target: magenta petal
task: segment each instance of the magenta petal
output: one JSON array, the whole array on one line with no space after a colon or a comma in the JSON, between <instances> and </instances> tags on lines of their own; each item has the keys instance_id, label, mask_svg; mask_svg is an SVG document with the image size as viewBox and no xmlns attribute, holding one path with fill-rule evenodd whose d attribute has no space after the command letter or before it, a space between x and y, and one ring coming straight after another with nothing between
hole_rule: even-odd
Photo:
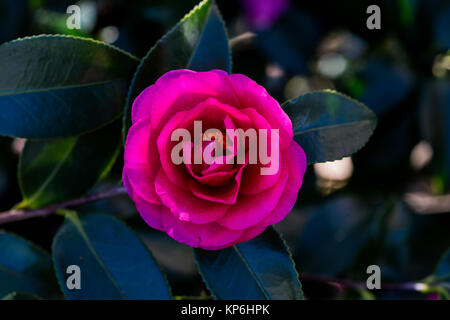
<instances>
[{"instance_id":1,"label":"magenta petal","mask_svg":"<svg viewBox=\"0 0 450 320\"><path fill-rule=\"evenodd\" d=\"M242 165L233 180L230 181L228 185L225 186L212 188L208 185L204 185L198 182L193 180L189 182L189 187L193 194L200 198L214 202L226 204L230 205L234 205L237 199L240 186L241 178L245 165Z\"/></svg>"},{"instance_id":2,"label":"magenta petal","mask_svg":"<svg viewBox=\"0 0 450 320\"><path fill-rule=\"evenodd\" d=\"M285 189L281 197L279 202L275 208L265 221L267 225L275 224L281 221L286 215L290 213L296 202L299 191L301 187L307 164L306 156L302 148L293 140L289 149L286 153L290 156L286 156L288 169L289 170L288 179Z\"/></svg>"},{"instance_id":3,"label":"magenta petal","mask_svg":"<svg viewBox=\"0 0 450 320\"><path fill-rule=\"evenodd\" d=\"M146 201L135 193L130 184L127 176L124 170L123 177L123 182L124 186L131 198L134 202L137 210L140 214L144 221L150 226L158 230L164 231L162 226L161 213L161 206Z\"/></svg>"},{"instance_id":4,"label":"magenta petal","mask_svg":"<svg viewBox=\"0 0 450 320\"><path fill-rule=\"evenodd\" d=\"M248 195L255 194L259 193L273 186L279 180L281 169L276 174L270 175L261 175L261 167L266 167L269 165L263 165L260 163L255 164L249 164L243 174L242 179L240 190L240 193ZM268 133L272 129L269 123L259 114L253 109L243 109L242 112L248 115L252 119L255 130L266 129Z\"/></svg>"},{"instance_id":5,"label":"magenta petal","mask_svg":"<svg viewBox=\"0 0 450 320\"><path fill-rule=\"evenodd\" d=\"M256 225L248 228L244 231L237 241L237 243L239 243L247 241L252 239L258 236L265 231L265 230L268 226L268 225L264 223L260 223Z\"/></svg>"},{"instance_id":6,"label":"magenta petal","mask_svg":"<svg viewBox=\"0 0 450 320\"><path fill-rule=\"evenodd\" d=\"M201 176L197 175L193 170L191 164L187 164L186 167L188 171L195 180L202 184L212 186L214 187L221 186L227 181L228 181L235 175L239 168L233 168L233 165L229 164L222 164L216 165L212 164L209 168L205 169L200 173L204 174ZM213 171L218 169L216 168L224 169L224 171Z\"/></svg>"},{"instance_id":7,"label":"magenta petal","mask_svg":"<svg viewBox=\"0 0 450 320\"><path fill-rule=\"evenodd\" d=\"M282 172L279 181L273 187L255 195L247 195L239 194L236 205L229 207L225 215L219 220L217 222L228 229L237 230L241 230L257 224L258 223L268 216L278 203L286 184L288 177L287 168L284 168L285 162L282 162L281 167Z\"/></svg>"},{"instance_id":8,"label":"magenta petal","mask_svg":"<svg viewBox=\"0 0 450 320\"><path fill-rule=\"evenodd\" d=\"M126 171L129 182L135 192L146 201L157 204L161 203L155 191L154 184L155 178L160 166L158 154L156 148L155 137L151 136L149 121L139 121L132 125L128 133L124 151L124 171Z\"/></svg>"},{"instance_id":9,"label":"magenta petal","mask_svg":"<svg viewBox=\"0 0 450 320\"><path fill-rule=\"evenodd\" d=\"M160 77L156 82L156 83L148 87L140 93L138 97L134 100L132 108L132 121L133 123L140 120L150 120L150 110L153 106L154 100L158 98L158 94L162 94L163 93L159 90L164 88L168 83L175 79L184 74L191 74L196 72L184 69L174 70L167 73Z\"/></svg>"},{"instance_id":10,"label":"magenta petal","mask_svg":"<svg viewBox=\"0 0 450 320\"><path fill-rule=\"evenodd\" d=\"M149 226L153 228L161 231L165 231L163 228L162 223L161 212L163 208L161 205L157 205L146 201L138 196L135 201L136 208L139 213L143 219Z\"/></svg>"},{"instance_id":11,"label":"magenta petal","mask_svg":"<svg viewBox=\"0 0 450 320\"><path fill-rule=\"evenodd\" d=\"M272 128L280 130L280 149L285 151L293 137L293 133L292 122L276 100L268 94L264 87L260 86L254 81L242 74L231 74L227 78L239 101L240 108L253 108L261 115L268 120Z\"/></svg>"},{"instance_id":12,"label":"magenta petal","mask_svg":"<svg viewBox=\"0 0 450 320\"><path fill-rule=\"evenodd\" d=\"M241 235L242 231L237 231L229 230L215 223L201 224L195 224L190 222L178 220L175 216L174 217L166 207L163 212L162 217L163 226L169 236L178 241L193 247L199 247L204 249L224 247L228 246L232 242L236 240Z\"/></svg>"},{"instance_id":13,"label":"magenta petal","mask_svg":"<svg viewBox=\"0 0 450 320\"><path fill-rule=\"evenodd\" d=\"M255 164L249 164L243 174L241 184L240 193L247 195L251 195L260 193L270 188L277 183L280 178L281 169L276 174L272 175L261 175L261 165Z\"/></svg>"},{"instance_id":14,"label":"magenta petal","mask_svg":"<svg viewBox=\"0 0 450 320\"><path fill-rule=\"evenodd\" d=\"M167 73L177 72L176 76L171 78L167 81L157 81L153 87L151 95L151 99L147 99L146 104L148 102L151 121L153 129L160 128L175 114L181 111L190 110L194 106L207 99L214 98L222 103L237 107L237 101L233 91L225 81L227 75L224 71L202 72L182 72L181 69Z\"/></svg>"},{"instance_id":15,"label":"magenta petal","mask_svg":"<svg viewBox=\"0 0 450 320\"><path fill-rule=\"evenodd\" d=\"M171 139L172 132L179 127L180 123L186 116L187 112L179 112L164 126L157 140L157 148L159 153L161 165L166 174L170 180L180 188L187 190L187 186L185 182L190 178L184 164L177 165L172 162L171 156L172 148L180 142L172 142Z\"/></svg>"},{"instance_id":16,"label":"magenta petal","mask_svg":"<svg viewBox=\"0 0 450 320\"><path fill-rule=\"evenodd\" d=\"M218 220L225 214L228 206L223 204L215 203L199 198L194 195L189 191L186 191L178 187L170 181L164 171L160 170L155 180L156 191L164 205L168 207L177 218L183 221L189 221L198 224L202 224Z\"/></svg>"}]
</instances>

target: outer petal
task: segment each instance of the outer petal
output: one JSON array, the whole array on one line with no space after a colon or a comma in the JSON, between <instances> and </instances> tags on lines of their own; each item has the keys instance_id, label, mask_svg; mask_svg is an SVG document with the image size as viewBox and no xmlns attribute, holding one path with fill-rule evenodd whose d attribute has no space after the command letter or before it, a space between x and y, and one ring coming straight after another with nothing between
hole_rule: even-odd
<instances>
[{"instance_id":1,"label":"outer petal","mask_svg":"<svg viewBox=\"0 0 450 320\"><path fill-rule=\"evenodd\" d=\"M293 138L293 133L292 122L276 100L268 94L264 87L261 86L246 76L241 74L230 74L227 79L238 99L240 108L253 108L266 119L268 120L272 128L276 129L276 128L280 129L280 149L285 150L289 145Z\"/></svg>"},{"instance_id":2,"label":"outer petal","mask_svg":"<svg viewBox=\"0 0 450 320\"><path fill-rule=\"evenodd\" d=\"M267 226L275 224L281 221L286 215L290 213L297 199L298 193L301 187L307 164L306 156L302 148L293 140L288 151L289 157L287 157L287 164L289 172L285 189L277 205L271 213L263 220L259 223L245 230L236 243L247 241L261 234L267 227Z\"/></svg>"},{"instance_id":3,"label":"outer petal","mask_svg":"<svg viewBox=\"0 0 450 320\"><path fill-rule=\"evenodd\" d=\"M306 156L302 148L293 140L286 156L289 173L289 177L284 191L279 202L275 208L265 221L267 225L275 224L282 220L291 211L295 204L300 189L302 184L307 165L307 161Z\"/></svg>"},{"instance_id":4,"label":"outer petal","mask_svg":"<svg viewBox=\"0 0 450 320\"><path fill-rule=\"evenodd\" d=\"M124 186L132 199L135 203L137 210L140 214L144 221L150 226L158 230L164 231L162 225L161 214L162 206L154 204L146 201L134 192L129 182L126 172L124 170L123 176L123 180Z\"/></svg>"},{"instance_id":5,"label":"outer petal","mask_svg":"<svg viewBox=\"0 0 450 320\"><path fill-rule=\"evenodd\" d=\"M152 85L143 90L139 95L134 101L132 107L132 123L136 122L140 120L150 120L150 109L152 106L152 101L157 97L155 94L159 89L157 88L163 88L171 81L184 74L195 73L195 72L190 70L184 69L174 70L167 73L162 76Z\"/></svg>"},{"instance_id":6,"label":"outer petal","mask_svg":"<svg viewBox=\"0 0 450 320\"><path fill-rule=\"evenodd\" d=\"M216 70L205 72L195 72L187 70L175 70L167 73L157 80L155 84L144 90L133 105L133 117L135 120L140 119L151 119L152 128L159 128L167 122L175 113L191 109L199 103L209 98L215 98L223 103L233 106L237 106L237 101L234 93L225 80L227 75L224 71Z\"/></svg>"},{"instance_id":7,"label":"outer petal","mask_svg":"<svg viewBox=\"0 0 450 320\"><path fill-rule=\"evenodd\" d=\"M196 224L185 221L181 221L171 214L167 208L165 208L162 216L163 226L169 236L178 241L193 247L198 247L206 249L212 247L216 248L221 246L225 247L232 242L239 238L243 231L235 231L224 228L216 223L201 224Z\"/></svg>"},{"instance_id":8,"label":"outer petal","mask_svg":"<svg viewBox=\"0 0 450 320\"><path fill-rule=\"evenodd\" d=\"M127 139L124 152L124 172L126 172L129 182L135 193L145 200L152 203L157 204L161 203L155 191L154 183L160 164L156 146L156 137L152 134L149 121L138 121L132 125L128 133Z\"/></svg>"}]
</instances>

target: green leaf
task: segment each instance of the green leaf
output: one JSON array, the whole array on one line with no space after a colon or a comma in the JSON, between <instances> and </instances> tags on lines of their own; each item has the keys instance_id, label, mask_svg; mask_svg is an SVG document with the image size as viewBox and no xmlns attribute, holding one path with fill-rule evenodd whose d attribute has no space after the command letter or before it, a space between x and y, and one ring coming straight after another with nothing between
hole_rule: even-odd
<instances>
[{"instance_id":1,"label":"green leaf","mask_svg":"<svg viewBox=\"0 0 450 320\"><path fill-rule=\"evenodd\" d=\"M360 266L358 259L364 250L378 234L381 223L376 211L371 210L364 202L351 196L339 196L305 209L304 226L296 242L294 254L297 263L301 263L301 270L306 273L339 276L347 272L356 263ZM369 259L376 259L377 251L368 251ZM367 264L363 263L365 269Z\"/></svg>"},{"instance_id":2,"label":"green leaf","mask_svg":"<svg viewBox=\"0 0 450 320\"><path fill-rule=\"evenodd\" d=\"M126 109L124 119L124 138L131 124L131 106L136 97L147 87L151 85L160 77L169 71L177 69L189 69L197 71L208 71L212 69L220 69L231 72L231 61L226 29L219 11L215 3L211 0L204 0L189 13L172 29L155 44L142 60L134 76L128 93Z\"/></svg>"},{"instance_id":3,"label":"green leaf","mask_svg":"<svg viewBox=\"0 0 450 320\"><path fill-rule=\"evenodd\" d=\"M200 249L195 249L195 257L201 274L211 293L216 299L253 300L263 300L282 299L293 300L304 299L296 270L289 251L284 242L273 228L269 227L263 234L249 241L218 251L208 251Z\"/></svg>"},{"instance_id":4,"label":"green leaf","mask_svg":"<svg viewBox=\"0 0 450 320\"><path fill-rule=\"evenodd\" d=\"M23 197L20 207L39 208L47 205L72 199L81 196L90 190L98 180L110 170L117 157L121 142L120 119L113 123L91 133L76 137L54 140L28 140L21 155L18 175Z\"/></svg>"},{"instance_id":5,"label":"green leaf","mask_svg":"<svg viewBox=\"0 0 450 320\"><path fill-rule=\"evenodd\" d=\"M139 60L127 53L105 43L89 39L58 35L42 35L17 40L0 45L0 135L28 138L62 138L76 135L93 130L119 117L123 109L127 87Z\"/></svg>"},{"instance_id":6,"label":"green leaf","mask_svg":"<svg viewBox=\"0 0 450 320\"><path fill-rule=\"evenodd\" d=\"M48 298L54 297L58 292L58 288L54 274L51 258L47 252L33 244L21 238L16 235L0 231L0 298L12 292L25 292L34 294Z\"/></svg>"},{"instance_id":7,"label":"green leaf","mask_svg":"<svg viewBox=\"0 0 450 320\"><path fill-rule=\"evenodd\" d=\"M171 299L170 290L164 276L152 255L141 241L120 221L107 215L99 214L92 214L84 216L80 219L76 213L66 214L66 221L55 236L53 244L53 258L58 279L66 299ZM81 275L81 289L67 290L66 281L69 276L66 272L67 266L76 265L80 267Z\"/></svg>"},{"instance_id":8,"label":"green leaf","mask_svg":"<svg viewBox=\"0 0 450 320\"><path fill-rule=\"evenodd\" d=\"M284 103L282 106L292 120L295 140L300 144L306 154L309 164L313 163L337 160L350 155L356 152L364 146L375 129L377 123L377 119L374 113L361 103L337 92L327 90L314 92L304 95Z\"/></svg>"},{"instance_id":9,"label":"green leaf","mask_svg":"<svg viewBox=\"0 0 450 320\"><path fill-rule=\"evenodd\" d=\"M14 293L11 293L2 298L1 300L41 300L43 299L35 295L27 293L16 292L12 292Z\"/></svg>"}]
</instances>

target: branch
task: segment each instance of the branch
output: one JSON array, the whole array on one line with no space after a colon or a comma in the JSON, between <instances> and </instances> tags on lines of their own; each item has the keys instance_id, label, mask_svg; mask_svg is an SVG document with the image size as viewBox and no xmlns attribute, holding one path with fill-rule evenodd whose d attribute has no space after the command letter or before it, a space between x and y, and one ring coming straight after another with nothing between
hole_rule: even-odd
<instances>
[{"instance_id":1,"label":"branch","mask_svg":"<svg viewBox=\"0 0 450 320\"><path fill-rule=\"evenodd\" d=\"M43 208L31 210L18 210L14 209L4 212L0 212L0 224L8 223L27 219L37 217L44 217L49 215L60 209L71 207L74 207L90 203L109 198L117 196L127 194L125 188L121 187L114 187L114 188L80 198L67 201L51 205Z\"/></svg>"},{"instance_id":2,"label":"branch","mask_svg":"<svg viewBox=\"0 0 450 320\"><path fill-rule=\"evenodd\" d=\"M412 192L404 195L404 199L407 204L418 213L425 214L434 214L445 213L450 212L450 194L437 196L421 192Z\"/></svg>"}]
</instances>

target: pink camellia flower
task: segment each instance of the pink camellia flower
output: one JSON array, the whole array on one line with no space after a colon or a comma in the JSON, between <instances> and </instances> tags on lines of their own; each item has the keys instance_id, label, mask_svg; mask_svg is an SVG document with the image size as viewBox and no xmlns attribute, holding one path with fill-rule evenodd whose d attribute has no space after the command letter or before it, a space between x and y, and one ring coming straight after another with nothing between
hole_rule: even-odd
<instances>
[{"instance_id":1,"label":"pink camellia flower","mask_svg":"<svg viewBox=\"0 0 450 320\"><path fill-rule=\"evenodd\" d=\"M153 85L145 89L134 101L132 109L132 123L126 142L123 175L124 185L142 217L150 227L166 232L173 239L191 246L211 250L219 249L252 239L264 231L266 227L282 220L294 206L306 168L306 157L302 149L293 139L292 123L280 106L264 89L246 76L239 74L228 74L223 71L196 72L188 70L175 70L165 74ZM228 132L265 132L268 145L265 160L255 161L255 147L261 145L263 135L258 135L259 143L252 143L250 134L243 140L230 138ZM178 131L193 135L193 142L182 140ZM211 155L209 161L202 158L199 164L197 156ZM200 125L202 133L198 142L198 131ZM210 148L213 143L221 149ZM238 161L240 151L245 155ZM260 159L264 152L258 149ZM177 155L181 155L181 164Z\"/></svg>"}]
</instances>

